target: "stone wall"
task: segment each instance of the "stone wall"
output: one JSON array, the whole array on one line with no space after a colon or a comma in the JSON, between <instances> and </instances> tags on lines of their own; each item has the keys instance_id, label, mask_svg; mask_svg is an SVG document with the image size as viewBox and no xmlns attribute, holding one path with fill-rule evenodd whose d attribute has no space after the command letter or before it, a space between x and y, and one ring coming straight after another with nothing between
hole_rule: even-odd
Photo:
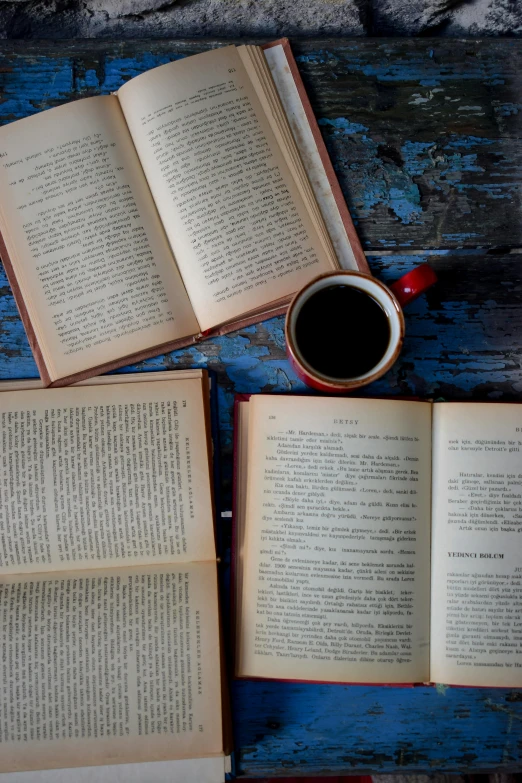
<instances>
[{"instance_id":1,"label":"stone wall","mask_svg":"<svg viewBox=\"0 0 522 783\"><path fill-rule=\"evenodd\" d=\"M522 0L0 0L0 38L16 39L33 38L142 38L272 36L285 35L301 36L320 35L365 36L431 36L436 35L464 37L522 35Z\"/></svg>"}]
</instances>

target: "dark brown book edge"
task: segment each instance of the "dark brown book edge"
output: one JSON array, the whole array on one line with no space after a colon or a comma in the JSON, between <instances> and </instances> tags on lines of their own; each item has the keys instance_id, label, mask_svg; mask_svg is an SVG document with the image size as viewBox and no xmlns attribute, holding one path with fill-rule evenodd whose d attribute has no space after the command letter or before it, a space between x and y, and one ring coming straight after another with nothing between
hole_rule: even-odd
<instances>
[{"instance_id":1,"label":"dark brown book edge","mask_svg":"<svg viewBox=\"0 0 522 783\"><path fill-rule=\"evenodd\" d=\"M233 724L232 717L231 698L228 677L228 669L227 660L225 652L224 623L220 592L219 571L219 562L216 571L216 588L218 592L218 610L220 657L221 694L222 712L222 735L223 751L226 757L231 755L234 749Z\"/></svg>"},{"instance_id":2,"label":"dark brown book edge","mask_svg":"<svg viewBox=\"0 0 522 783\"><path fill-rule=\"evenodd\" d=\"M223 630L223 614L221 602L219 574L219 558L216 562L216 585L218 609L219 642L221 689L222 732L223 752L227 756L233 752L233 731L231 705ZM217 552L217 515L214 483L212 479L214 474L212 467L214 460L220 457L214 453L214 445L211 435L210 381L208 373L204 369L202 379L202 388L205 422L205 428L207 443L207 454L213 518L215 547Z\"/></svg>"}]
</instances>

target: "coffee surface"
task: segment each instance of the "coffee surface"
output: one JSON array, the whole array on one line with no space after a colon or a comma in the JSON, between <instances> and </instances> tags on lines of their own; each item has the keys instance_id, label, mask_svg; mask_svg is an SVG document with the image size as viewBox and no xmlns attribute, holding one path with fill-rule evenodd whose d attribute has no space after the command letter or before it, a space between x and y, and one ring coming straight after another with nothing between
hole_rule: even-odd
<instances>
[{"instance_id":1,"label":"coffee surface","mask_svg":"<svg viewBox=\"0 0 522 783\"><path fill-rule=\"evenodd\" d=\"M350 379L367 373L380 362L388 346L390 338L388 317L380 304L370 295L351 286L343 285L335 285L321 289L311 296L303 305L296 319L295 335L298 349L302 357L310 366L321 374L340 379Z\"/></svg>"}]
</instances>

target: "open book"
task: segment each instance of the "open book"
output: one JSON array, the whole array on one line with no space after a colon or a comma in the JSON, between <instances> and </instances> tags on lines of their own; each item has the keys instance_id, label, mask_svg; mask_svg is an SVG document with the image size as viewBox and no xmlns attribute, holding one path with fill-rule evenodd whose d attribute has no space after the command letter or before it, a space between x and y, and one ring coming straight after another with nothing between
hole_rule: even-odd
<instances>
[{"instance_id":1,"label":"open book","mask_svg":"<svg viewBox=\"0 0 522 783\"><path fill-rule=\"evenodd\" d=\"M387 683L441 682L458 685L522 687L522 559L522 407L513 404L443 403L259 395L237 402L235 525L236 674L240 676L338 682Z\"/></svg>"},{"instance_id":2,"label":"open book","mask_svg":"<svg viewBox=\"0 0 522 783\"><path fill-rule=\"evenodd\" d=\"M222 698L221 658L216 557L209 462L208 411L208 378L201 370L136 376L110 376L60 390L20 390L21 382L0 384L0 433L2 441L0 492L0 772L141 763L147 779L155 780L154 764L159 765L161 779L176 779L176 759L185 779L197 769L201 780L224 780L227 700ZM111 780L110 770L104 770L103 780Z\"/></svg>"},{"instance_id":3,"label":"open book","mask_svg":"<svg viewBox=\"0 0 522 783\"><path fill-rule=\"evenodd\" d=\"M44 385L61 386L283 312L293 293L317 275L343 267L367 271L366 262L287 42L283 40L265 47L229 46L166 64L130 80L114 94L83 99L0 128L0 250Z\"/></svg>"}]
</instances>

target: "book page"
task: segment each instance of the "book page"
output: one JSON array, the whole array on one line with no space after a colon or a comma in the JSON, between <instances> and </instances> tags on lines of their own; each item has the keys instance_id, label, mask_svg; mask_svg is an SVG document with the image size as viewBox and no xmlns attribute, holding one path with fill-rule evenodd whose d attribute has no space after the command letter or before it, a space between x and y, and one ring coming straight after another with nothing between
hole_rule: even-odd
<instances>
[{"instance_id":1,"label":"book page","mask_svg":"<svg viewBox=\"0 0 522 783\"><path fill-rule=\"evenodd\" d=\"M145 783L188 783L192 781L199 783L224 783L229 757L208 757L206 758L143 762L130 764L102 765L94 767L68 768L7 773L1 773L0 783L70 783L73 778L76 783Z\"/></svg>"},{"instance_id":2,"label":"book page","mask_svg":"<svg viewBox=\"0 0 522 783\"><path fill-rule=\"evenodd\" d=\"M132 79L118 91L118 96L152 192L201 327L205 330L293 293L316 275L336 268L335 256L329 256L330 243L317 230L237 50L231 46L167 64Z\"/></svg>"},{"instance_id":3,"label":"book page","mask_svg":"<svg viewBox=\"0 0 522 783\"><path fill-rule=\"evenodd\" d=\"M0 436L2 440L0 483L0 573L25 573L176 561L215 560L215 549L205 405L202 381L196 379L79 386L63 389L8 392L0 394Z\"/></svg>"},{"instance_id":4,"label":"book page","mask_svg":"<svg viewBox=\"0 0 522 783\"><path fill-rule=\"evenodd\" d=\"M336 264L338 263L333 244L321 214L320 208L316 198L293 135L292 130L264 53L259 46L244 45L236 48L238 53L260 101L262 108L276 139L306 207L308 214L316 229L322 237Z\"/></svg>"},{"instance_id":5,"label":"book page","mask_svg":"<svg viewBox=\"0 0 522 783\"><path fill-rule=\"evenodd\" d=\"M522 555L522 406L514 404L480 403L439 403L434 406L433 427L433 503L432 520L431 679L438 682L461 685L522 687Z\"/></svg>"},{"instance_id":6,"label":"book page","mask_svg":"<svg viewBox=\"0 0 522 783\"><path fill-rule=\"evenodd\" d=\"M198 333L199 327L177 269L116 97L102 96L71 103L0 128L0 226L42 353L53 380L137 351Z\"/></svg>"},{"instance_id":7,"label":"book page","mask_svg":"<svg viewBox=\"0 0 522 783\"><path fill-rule=\"evenodd\" d=\"M377 400L260 396L250 398L247 508L243 549L238 675L340 682L410 682L427 680L429 661L429 554L431 454L431 407L429 403Z\"/></svg>"},{"instance_id":8,"label":"book page","mask_svg":"<svg viewBox=\"0 0 522 783\"><path fill-rule=\"evenodd\" d=\"M0 771L8 771L152 761L220 755L223 751L220 686L217 575L215 562L171 565L37 575L0 577L0 634L2 641L2 663L0 675Z\"/></svg>"},{"instance_id":9,"label":"book page","mask_svg":"<svg viewBox=\"0 0 522 783\"><path fill-rule=\"evenodd\" d=\"M111 375L93 376L77 382L74 386L97 386L109 384L155 382L167 380L200 379L206 379L206 371L194 369L155 371L145 373L141 372L133 373L120 373ZM41 379L34 378L30 379L13 379L0 382L0 393L10 391L36 390L45 388ZM210 385L213 379L208 378Z\"/></svg>"},{"instance_id":10,"label":"book page","mask_svg":"<svg viewBox=\"0 0 522 783\"><path fill-rule=\"evenodd\" d=\"M310 182L334 246L341 268L365 271L369 270L360 267L349 237L345 223L339 209L339 203L347 211L342 194L338 202L332 188L332 182L329 178L325 167L331 163L323 159L309 122L303 102L290 68L284 46L280 44L263 49L263 53L269 66L302 159L309 176ZM339 186L335 183L336 192Z\"/></svg>"}]
</instances>

